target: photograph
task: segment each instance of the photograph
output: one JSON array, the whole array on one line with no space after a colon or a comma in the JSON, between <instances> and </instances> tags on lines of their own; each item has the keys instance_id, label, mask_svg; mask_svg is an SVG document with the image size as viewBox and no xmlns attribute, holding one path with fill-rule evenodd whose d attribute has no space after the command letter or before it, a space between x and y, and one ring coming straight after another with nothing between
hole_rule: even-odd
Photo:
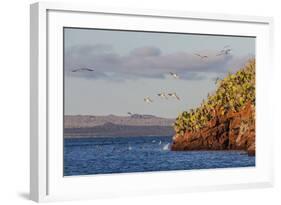
<instances>
[{"instance_id":1,"label":"photograph","mask_svg":"<svg viewBox=\"0 0 281 205\"><path fill-rule=\"evenodd\" d=\"M165 32L161 31L123 30L92 28L64 27L63 32L63 168L63 176L75 176L86 175L188 170L252 167L256 167L256 129L255 125L256 97L256 36L221 35L215 34Z\"/></svg>"}]
</instances>

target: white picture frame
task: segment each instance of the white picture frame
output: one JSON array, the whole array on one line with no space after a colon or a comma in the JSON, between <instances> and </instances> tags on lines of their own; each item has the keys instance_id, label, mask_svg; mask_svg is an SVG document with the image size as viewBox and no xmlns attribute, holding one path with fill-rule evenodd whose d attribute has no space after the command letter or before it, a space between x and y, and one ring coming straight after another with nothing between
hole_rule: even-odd
<instances>
[{"instance_id":1,"label":"white picture frame","mask_svg":"<svg viewBox=\"0 0 281 205\"><path fill-rule=\"evenodd\" d=\"M269 17L245 16L177 11L164 11L114 8L98 8L94 5L85 4L53 3L40 2L31 5L30 20L30 80L30 103L30 116L31 122L30 133L30 199L38 202L47 201L122 196L197 191L231 189L239 188L268 187L273 186L273 133L272 124L268 121L270 113L263 108L272 106L269 100L271 81L271 77L273 41L273 19ZM63 177L62 140L62 99L63 92L62 85L62 39L62 29L64 27L92 27L134 30L166 31L234 35L253 35L257 37L256 53L257 67L257 138L256 168L241 168L182 171L171 171L163 172L119 174L91 176Z\"/></svg>"}]
</instances>

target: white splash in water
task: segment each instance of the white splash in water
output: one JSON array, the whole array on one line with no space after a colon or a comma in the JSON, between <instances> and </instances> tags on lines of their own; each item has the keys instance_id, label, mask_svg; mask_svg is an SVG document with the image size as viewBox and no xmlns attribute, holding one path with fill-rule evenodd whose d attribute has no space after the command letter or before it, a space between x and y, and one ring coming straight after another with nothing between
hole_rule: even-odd
<instances>
[{"instance_id":1,"label":"white splash in water","mask_svg":"<svg viewBox=\"0 0 281 205\"><path fill-rule=\"evenodd\" d=\"M162 141L160 139L159 145L161 145Z\"/></svg>"},{"instance_id":2,"label":"white splash in water","mask_svg":"<svg viewBox=\"0 0 281 205\"><path fill-rule=\"evenodd\" d=\"M130 146L129 145L128 150L132 150L132 147Z\"/></svg>"},{"instance_id":3,"label":"white splash in water","mask_svg":"<svg viewBox=\"0 0 281 205\"><path fill-rule=\"evenodd\" d=\"M166 144L163 148L163 150L169 150L169 147L170 143Z\"/></svg>"}]
</instances>

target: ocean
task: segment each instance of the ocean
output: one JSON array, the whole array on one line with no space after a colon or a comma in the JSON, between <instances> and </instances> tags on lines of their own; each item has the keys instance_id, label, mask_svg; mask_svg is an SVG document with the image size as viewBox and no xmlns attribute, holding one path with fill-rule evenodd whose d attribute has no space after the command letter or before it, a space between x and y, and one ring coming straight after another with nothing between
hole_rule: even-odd
<instances>
[{"instance_id":1,"label":"ocean","mask_svg":"<svg viewBox=\"0 0 281 205\"><path fill-rule=\"evenodd\" d=\"M217 168L246 167L255 166L255 157L249 157L245 152L241 151L171 151L170 147L172 140L172 136L155 137L151 136L146 136L142 137L95 137L89 138L85 137L81 138L64 138L64 176L88 175L97 174L122 173L159 171L180 170L206 169Z\"/></svg>"}]
</instances>

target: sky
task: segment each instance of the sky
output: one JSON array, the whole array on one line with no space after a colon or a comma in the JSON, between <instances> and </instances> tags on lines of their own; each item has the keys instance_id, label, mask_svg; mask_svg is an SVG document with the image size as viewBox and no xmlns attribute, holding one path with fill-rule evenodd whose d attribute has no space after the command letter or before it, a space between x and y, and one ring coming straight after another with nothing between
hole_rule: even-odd
<instances>
[{"instance_id":1,"label":"sky","mask_svg":"<svg viewBox=\"0 0 281 205\"><path fill-rule=\"evenodd\" d=\"M169 118L175 118L183 111L197 107L208 94L214 92L216 88L215 81L217 77L222 78L229 73L234 73L246 63L249 58L255 56L255 37L222 36L191 34L162 33L152 32L108 30L69 28L64 28L64 105L65 115L115 115L126 116L130 112L136 114L147 114ZM167 93L176 93L181 100L171 97L167 99L159 97L157 94L162 92ZM71 72L80 68L88 68L95 71L85 71ZM219 55L223 49L232 49L228 54ZM143 100L147 96L154 102L148 103ZM170 72L178 74L179 80L173 77ZM202 59L197 54L208 57Z\"/></svg>"}]
</instances>

